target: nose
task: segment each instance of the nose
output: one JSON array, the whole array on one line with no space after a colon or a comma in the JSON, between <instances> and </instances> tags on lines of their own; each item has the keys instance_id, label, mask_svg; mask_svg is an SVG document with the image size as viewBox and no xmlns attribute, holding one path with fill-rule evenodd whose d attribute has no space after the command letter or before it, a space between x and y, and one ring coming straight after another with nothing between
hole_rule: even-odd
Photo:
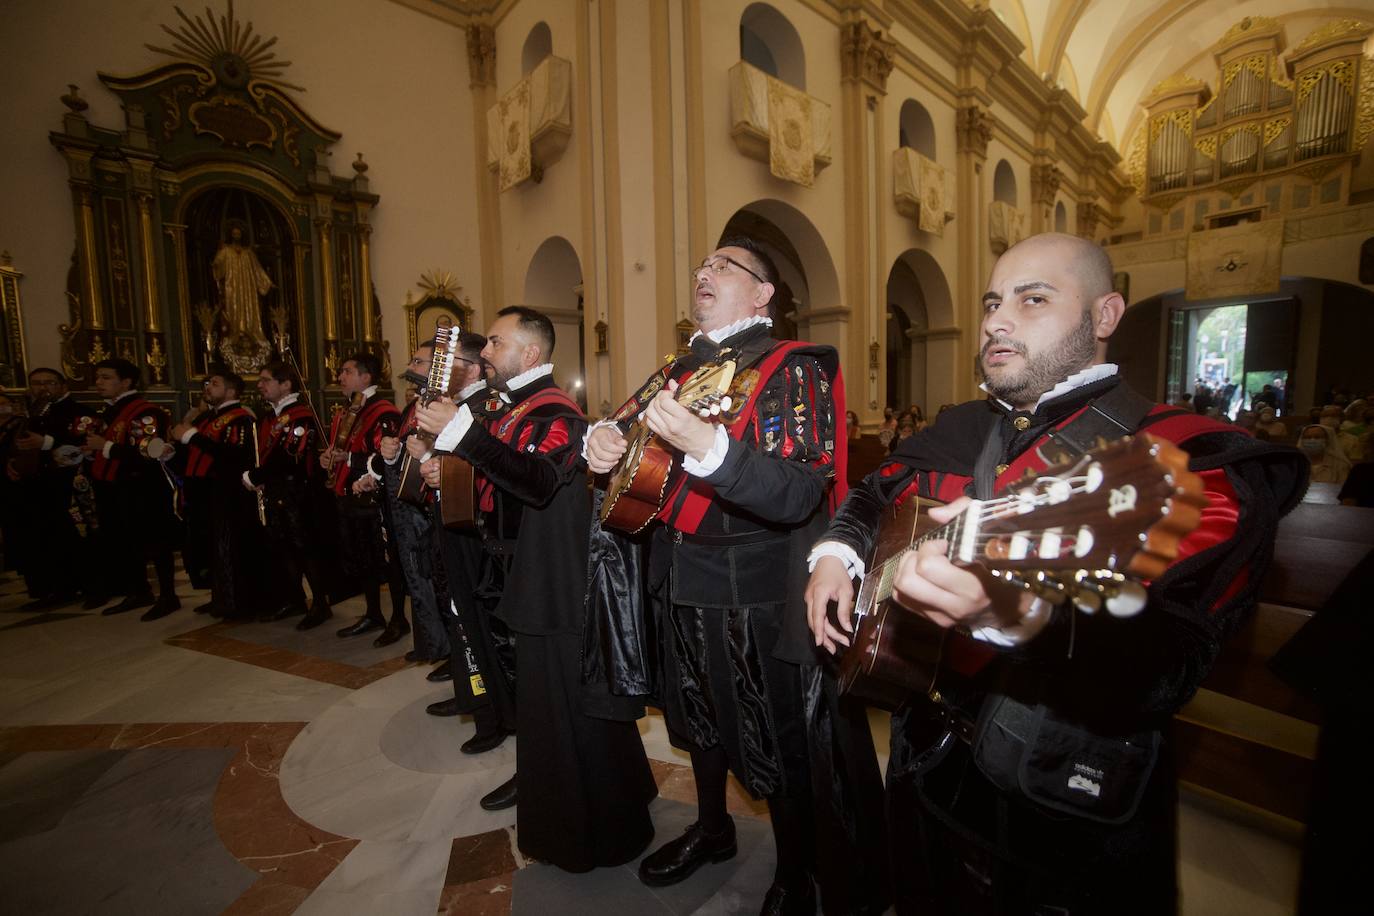
<instances>
[{"instance_id":1,"label":"nose","mask_svg":"<svg viewBox=\"0 0 1374 916\"><path fill-rule=\"evenodd\" d=\"M983 332L987 337L1010 336L1014 329L1015 325L1009 308L1004 304L987 313L983 322Z\"/></svg>"}]
</instances>

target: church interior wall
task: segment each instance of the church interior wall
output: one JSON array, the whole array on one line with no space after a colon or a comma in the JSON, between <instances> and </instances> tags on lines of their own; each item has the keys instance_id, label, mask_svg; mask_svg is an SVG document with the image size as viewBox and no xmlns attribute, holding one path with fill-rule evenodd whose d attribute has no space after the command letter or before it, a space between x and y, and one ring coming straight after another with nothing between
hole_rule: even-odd
<instances>
[{"instance_id":1,"label":"church interior wall","mask_svg":"<svg viewBox=\"0 0 1374 916\"><path fill-rule=\"evenodd\" d=\"M259 34L278 36L278 56L293 63L283 79L307 88L293 95L318 121L342 133L329 166L336 175L351 175L349 164L358 151L365 153L372 190L382 198L373 215L372 273L382 315L381 338L391 341L393 361L403 362L407 339L401 303L423 270L439 267L453 271L477 302L480 255L471 221L472 121L464 31L404 7L365 0L302 0L289 4L241 0L234 7L241 20L253 20ZM66 278L75 235L65 161L47 141L47 132L61 128L63 110L58 98L68 83L76 83L92 107L85 113L93 125L119 129L125 122L116 97L98 82L96 71L125 76L168 60L143 45L168 43L159 25L176 21L171 4L151 0L130 4L66 0L61 16L42 0L23 0L6 5L6 28L0 31L0 58L10 101L10 117L0 144L0 200L0 246L9 250L23 273L26 333L32 365L58 364L57 323L67 321ZM319 39L327 26L330 40Z\"/></svg>"}]
</instances>

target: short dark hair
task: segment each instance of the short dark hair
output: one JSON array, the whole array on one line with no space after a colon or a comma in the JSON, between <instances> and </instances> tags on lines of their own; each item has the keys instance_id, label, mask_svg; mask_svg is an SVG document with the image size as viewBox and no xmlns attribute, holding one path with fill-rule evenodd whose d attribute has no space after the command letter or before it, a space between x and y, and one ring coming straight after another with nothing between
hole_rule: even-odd
<instances>
[{"instance_id":1,"label":"short dark hair","mask_svg":"<svg viewBox=\"0 0 1374 916\"><path fill-rule=\"evenodd\" d=\"M222 379L226 387L232 389L237 395L242 395L245 385L244 379L238 374L231 371L213 373Z\"/></svg>"},{"instance_id":2,"label":"short dark hair","mask_svg":"<svg viewBox=\"0 0 1374 916\"><path fill-rule=\"evenodd\" d=\"M35 375L41 373L46 373L54 375L65 385L68 381L64 373L56 369L40 366L32 369L28 372L27 379L32 380Z\"/></svg>"},{"instance_id":3,"label":"short dark hair","mask_svg":"<svg viewBox=\"0 0 1374 916\"><path fill-rule=\"evenodd\" d=\"M437 344L436 338L432 337L417 344L416 349L425 348L433 349Z\"/></svg>"},{"instance_id":4,"label":"short dark hair","mask_svg":"<svg viewBox=\"0 0 1374 916\"><path fill-rule=\"evenodd\" d=\"M294 371L287 363L281 360L269 362L262 370L268 372L275 381L282 384L289 383L292 387L292 392L299 392L300 388L299 380Z\"/></svg>"},{"instance_id":5,"label":"short dark hair","mask_svg":"<svg viewBox=\"0 0 1374 916\"><path fill-rule=\"evenodd\" d=\"M716 248L734 247L748 251L756 264L747 266L757 269L757 273L767 282L773 285L776 289L779 285L779 275L774 261L753 238L741 235L731 235L721 239Z\"/></svg>"},{"instance_id":6,"label":"short dark hair","mask_svg":"<svg viewBox=\"0 0 1374 916\"><path fill-rule=\"evenodd\" d=\"M457 355L476 363L481 362L481 351L485 348L487 341L485 336L469 331L462 331L457 334L456 349Z\"/></svg>"},{"instance_id":7,"label":"short dark hair","mask_svg":"<svg viewBox=\"0 0 1374 916\"><path fill-rule=\"evenodd\" d=\"M503 308L497 314L498 318L513 314L518 317L521 330L536 337L540 342L543 352L544 361L549 361L554 350L556 339L553 325L549 318L537 310L524 305L514 305Z\"/></svg>"},{"instance_id":8,"label":"short dark hair","mask_svg":"<svg viewBox=\"0 0 1374 916\"><path fill-rule=\"evenodd\" d=\"M365 351L359 351L345 358L345 362L352 361L359 372L368 374L373 384L380 384L383 380L381 363L377 356Z\"/></svg>"},{"instance_id":9,"label":"short dark hair","mask_svg":"<svg viewBox=\"0 0 1374 916\"><path fill-rule=\"evenodd\" d=\"M134 387L138 386L140 379L140 371L132 362L118 357L111 357L96 363L93 369L98 370L103 368L113 370L120 379L130 381Z\"/></svg>"}]
</instances>

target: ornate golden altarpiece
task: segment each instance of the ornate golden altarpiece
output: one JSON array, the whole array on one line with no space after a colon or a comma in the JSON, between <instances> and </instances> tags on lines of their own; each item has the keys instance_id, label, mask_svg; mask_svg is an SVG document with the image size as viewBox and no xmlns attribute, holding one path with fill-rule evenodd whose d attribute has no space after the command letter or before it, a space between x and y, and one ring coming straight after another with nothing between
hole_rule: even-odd
<instances>
[{"instance_id":1,"label":"ornate golden altarpiece","mask_svg":"<svg viewBox=\"0 0 1374 916\"><path fill-rule=\"evenodd\" d=\"M126 120L121 130L91 124L75 86L62 100L69 112L50 140L67 161L74 208L76 243L69 283L70 320L61 326L63 366L78 389L90 384L92 364L112 354L142 365L149 394L170 403L175 393L197 386L212 359L250 376L288 344L312 389L331 387L340 361L356 349L381 355L389 385L391 362L378 333L380 323L370 265L370 214L380 199L368 189L367 164L359 153L348 178L330 172L330 149L342 135L318 123L288 93L299 88L281 80L288 63L276 59L271 40L254 33L252 23L236 21L231 0L223 16L188 17L178 8L178 27L164 27L170 47L147 46L172 61L134 76L99 75L101 83L120 97ZM251 253L271 284L258 298L257 315L239 309L238 325L256 329L236 332L211 266L233 232Z\"/></svg>"}]
</instances>

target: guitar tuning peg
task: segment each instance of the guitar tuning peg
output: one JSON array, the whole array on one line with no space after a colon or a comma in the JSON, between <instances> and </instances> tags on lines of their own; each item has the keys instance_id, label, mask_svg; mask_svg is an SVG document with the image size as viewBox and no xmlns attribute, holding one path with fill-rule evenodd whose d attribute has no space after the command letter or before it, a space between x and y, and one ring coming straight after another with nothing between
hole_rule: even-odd
<instances>
[{"instance_id":1,"label":"guitar tuning peg","mask_svg":"<svg viewBox=\"0 0 1374 916\"><path fill-rule=\"evenodd\" d=\"M720 400L720 408L722 412L729 411L733 403L733 402L730 396L726 395Z\"/></svg>"},{"instance_id":2,"label":"guitar tuning peg","mask_svg":"<svg viewBox=\"0 0 1374 916\"><path fill-rule=\"evenodd\" d=\"M1057 578L1043 571L1036 572L1030 587L1041 597L1057 604L1063 601L1065 597L1069 594L1069 590L1065 583Z\"/></svg>"},{"instance_id":3,"label":"guitar tuning peg","mask_svg":"<svg viewBox=\"0 0 1374 916\"><path fill-rule=\"evenodd\" d=\"M1118 618L1125 618L1134 616L1144 609L1147 601L1147 594L1145 588L1136 581L1126 581L1112 591L1106 602L1106 607L1109 613Z\"/></svg>"}]
</instances>

